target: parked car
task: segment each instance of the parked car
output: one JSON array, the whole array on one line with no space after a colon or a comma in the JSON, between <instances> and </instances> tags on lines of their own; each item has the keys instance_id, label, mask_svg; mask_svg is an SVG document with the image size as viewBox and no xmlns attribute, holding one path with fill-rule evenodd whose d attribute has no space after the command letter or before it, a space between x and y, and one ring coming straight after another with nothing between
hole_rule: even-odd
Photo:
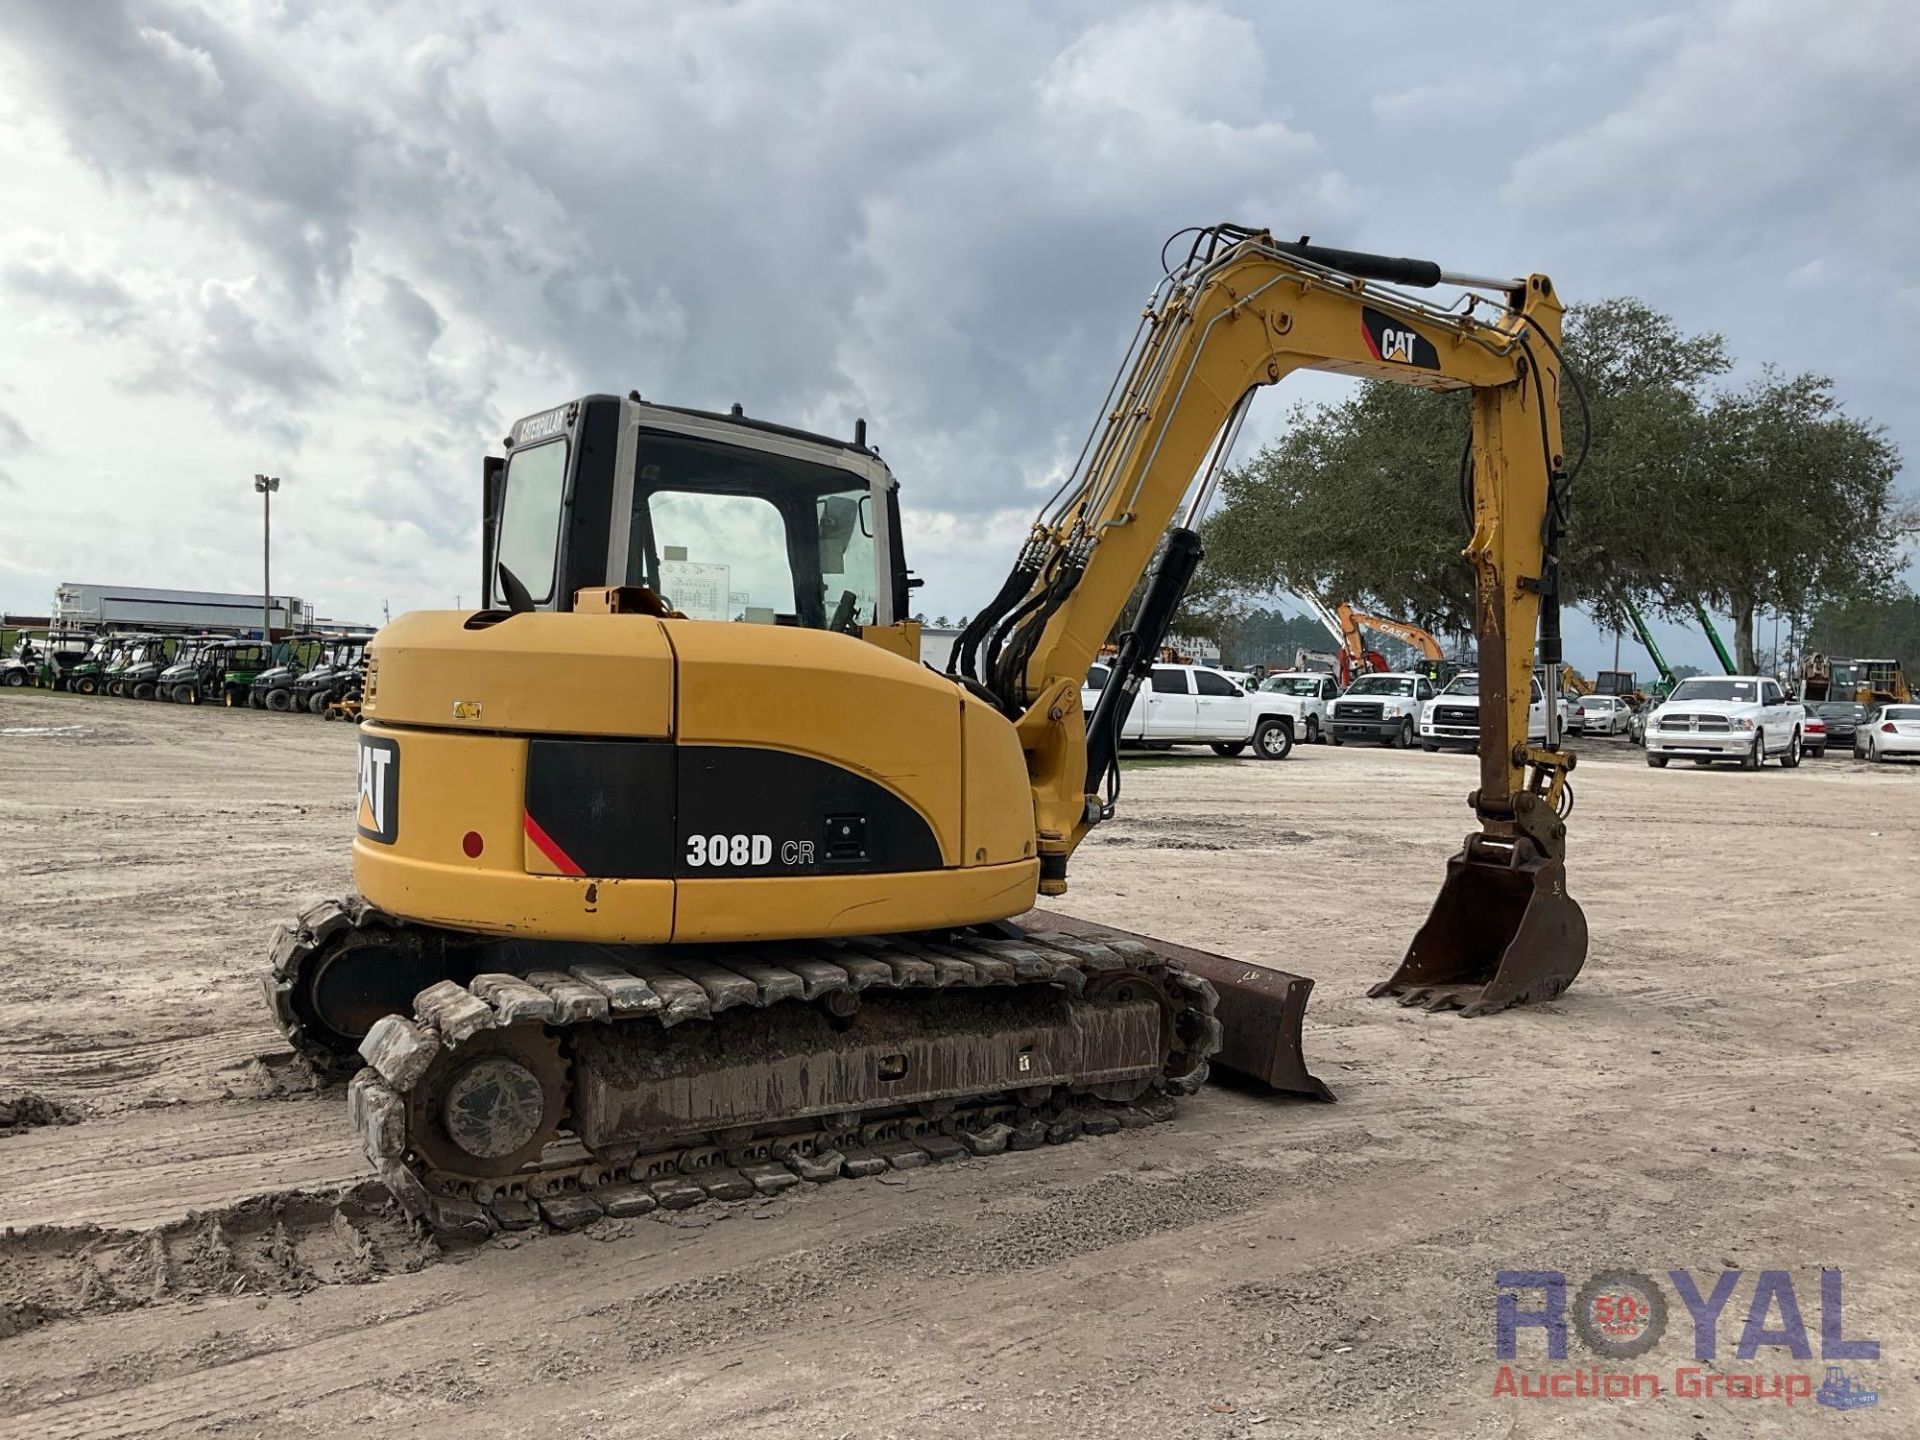
<instances>
[{"instance_id":1,"label":"parked car","mask_svg":"<svg viewBox=\"0 0 1920 1440\"><path fill-rule=\"evenodd\" d=\"M1804 711L1802 749L1805 756L1818 759L1824 755L1828 740L1825 722L1815 705L1803 704Z\"/></svg>"},{"instance_id":2,"label":"parked car","mask_svg":"<svg viewBox=\"0 0 1920 1440\"><path fill-rule=\"evenodd\" d=\"M1877 762L1887 760L1897 755L1920 755L1920 704L1888 704L1873 710L1856 732L1853 744L1855 757Z\"/></svg>"},{"instance_id":3,"label":"parked car","mask_svg":"<svg viewBox=\"0 0 1920 1440\"><path fill-rule=\"evenodd\" d=\"M1571 704L1568 716L1568 728L1571 733L1609 736L1628 733L1632 714L1630 707L1620 697L1590 694L1579 698Z\"/></svg>"},{"instance_id":4,"label":"parked car","mask_svg":"<svg viewBox=\"0 0 1920 1440\"><path fill-rule=\"evenodd\" d=\"M1337 745L1348 740L1370 739L1403 749L1414 743L1423 706L1436 694L1433 684L1426 676L1409 672L1367 673L1356 678L1331 708L1333 739Z\"/></svg>"},{"instance_id":5,"label":"parked car","mask_svg":"<svg viewBox=\"0 0 1920 1440\"><path fill-rule=\"evenodd\" d=\"M1294 717L1294 732L1297 738L1308 743L1324 743L1331 735L1331 706L1341 695L1338 679L1325 671L1288 671L1267 675L1258 687L1261 703L1278 706Z\"/></svg>"},{"instance_id":6,"label":"parked car","mask_svg":"<svg viewBox=\"0 0 1920 1440\"><path fill-rule=\"evenodd\" d=\"M1227 674L1210 667L1156 664L1122 724L1121 743L1166 749L1175 744L1207 743L1223 757L1239 754L1251 745L1257 758L1275 760L1287 758L1294 743L1293 717L1258 694L1250 695ZM1090 668L1082 693L1083 709L1090 715L1110 678L1110 667L1098 663Z\"/></svg>"},{"instance_id":7,"label":"parked car","mask_svg":"<svg viewBox=\"0 0 1920 1440\"><path fill-rule=\"evenodd\" d=\"M1648 717L1645 735L1647 764L1662 769L1674 758L1687 758L1703 766L1718 760L1738 761L1745 769L1760 769L1769 755L1776 755L1784 769L1798 766L1803 751L1805 714L1800 703L1789 699L1779 681L1771 676L1688 677Z\"/></svg>"},{"instance_id":8,"label":"parked car","mask_svg":"<svg viewBox=\"0 0 1920 1440\"><path fill-rule=\"evenodd\" d=\"M1870 707L1853 701L1808 702L1808 709L1818 713L1825 723L1826 741L1830 746L1852 748L1856 731L1867 718Z\"/></svg>"},{"instance_id":9,"label":"parked car","mask_svg":"<svg viewBox=\"0 0 1920 1440\"><path fill-rule=\"evenodd\" d=\"M1419 727L1422 748L1429 752L1447 748L1477 749L1480 735L1478 672L1464 672L1452 678L1422 711ZM1547 729L1547 715L1544 689L1536 676L1531 682L1528 717L1528 740L1544 741ZM1563 730L1569 724L1571 715L1565 701L1561 699Z\"/></svg>"}]
</instances>

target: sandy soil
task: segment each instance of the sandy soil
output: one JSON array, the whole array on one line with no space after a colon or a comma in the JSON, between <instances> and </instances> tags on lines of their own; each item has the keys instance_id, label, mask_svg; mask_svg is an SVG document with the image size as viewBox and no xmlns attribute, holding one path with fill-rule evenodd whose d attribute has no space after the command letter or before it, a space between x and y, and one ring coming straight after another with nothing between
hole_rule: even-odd
<instances>
[{"instance_id":1,"label":"sandy soil","mask_svg":"<svg viewBox=\"0 0 1920 1440\"><path fill-rule=\"evenodd\" d=\"M6 692L0 719L0 1099L30 1092L84 1117L0 1134L0 1436L348 1434L643 1436L1782 1436L1825 1424L1872 1436L1920 1429L1920 1158L1914 1121L1920 1025L1920 767L1869 769L1840 755L1788 772L1650 771L1620 742L1593 742L1579 772L1570 883L1593 929L1588 970L1561 1002L1470 1022L1363 998L1399 959L1468 823L1469 758L1312 746L1283 764L1205 759L1130 771L1123 818L1082 850L1064 910L1316 976L1305 1043L1340 1103L1282 1102L1211 1086L1169 1126L740 1204L443 1254L399 1223L362 1176L339 1097L289 1086L252 980L273 919L348 883L352 730L296 717ZM1853 1413L1734 1398L1496 1399L1494 1273L1506 1269L1669 1271L1790 1270L1815 1353L1732 1352L1755 1282L1742 1279L1720 1327L1722 1372L1819 1372L1819 1266L1844 1268L1847 1335L1877 1338L1882 1358L1848 1366L1881 1400ZM1672 1379L1693 1328L1676 1299L1668 1334L1638 1366ZM1526 1331L1518 1369L1568 1372L1596 1363L1581 1347L1552 1366Z\"/></svg>"}]
</instances>

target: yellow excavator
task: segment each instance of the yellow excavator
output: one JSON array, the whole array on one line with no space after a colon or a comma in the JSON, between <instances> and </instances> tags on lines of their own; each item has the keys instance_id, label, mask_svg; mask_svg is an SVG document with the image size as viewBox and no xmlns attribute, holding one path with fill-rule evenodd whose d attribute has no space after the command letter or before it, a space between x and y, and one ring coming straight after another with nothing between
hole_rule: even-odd
<instances>
[{"instance_id":1,"label":"yellow excavator","mask_svg":"<svg viewBox=\"0 0 1920 1440\"><path fill-rule=\"evenodd\" d=\"M1302 367L1471 394L1471 457L1461 474L1478 595L1483 740L1476 823L1398 971L1372 993L1478 1014L1561 993L1585 960L1586 922L1565 887L1562 800L1571 755L1526 744L1535 632L1549 668L1558 660L1556 564L1565 486L1558 423L1560 301L1546 276L1491 281L1216 225L1200 230L1153 294L1072 475L1041 512L1000 590L958 638L944 675L920 664L895 481L858 424L850 444L751 419L595 394L522 418L486 470L482 610L404 614L373 640L363 684L354 896L318 904L275 934L265 992L284 1033L322 1071L354 1073L347 1105L369 1158L404 1206L447 1234L556 1226L1113 1131L1161 1119L1220 1062L1297 1093L1330 1098L1299 1053L1304 979L1031 908L1067 889L1075 847L1116 810L1120 727L1201 555L1196 529L1254 393ZM1080 685L1138 579L1150 581L1094 711L1083 713ZM1445 308L1408 293L1444 282L1473 289Z\"/></svg>"}]
</instances>

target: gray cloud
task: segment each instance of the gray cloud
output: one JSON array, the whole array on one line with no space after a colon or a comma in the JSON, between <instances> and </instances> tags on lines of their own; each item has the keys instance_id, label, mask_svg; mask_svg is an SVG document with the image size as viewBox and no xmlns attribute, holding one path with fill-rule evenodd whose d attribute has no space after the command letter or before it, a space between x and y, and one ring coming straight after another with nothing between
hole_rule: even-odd
<instances>
[{"instance_id":1,"label":"gray cloud","mask_svg":"<svg viewBox=\"0 0 1920 1440\"><path fill-rule=\"evenodd\" d=\"M36 299L81 316L89 325L110 330L117 329L136 304L131 291L109 275L84 272L56 258L33 259L19 258L0 268L0 284L22 296Z\"/></svg>"},{"instance_id":2,"label":"gray cloud","mask_svg":"<svg viewBox=\"0 0 1920 1440\"><path fill-rule=\"evenodd\" d=\"M0 40L0 70L31 116L16 156L50 143L79 159L70 208L0 242L0 302L27 333L57 336L71 389L117 374L162 410L148 488L227 504L167 442L203 454L207 421L247 458L302 477L286 532L350 609L450 596L468 585L478 456L511 418L586 390L640 390L675 403L725 406L843 434L863 414L902 478L931 609L972 610L1046 477L1076 450L1172 229L1226 218L1478 268L1549 269L1573 297L1639 292L1696 328L1721 327L1740 355L1832 370L1858 405L1902 426L1915 411L1910 324L1920 291L1904 274L1915 214L1916 111L1905 99L1918 31L1889 0L1865 0L1815 24L1786 0L1671 6L1636 0L1579 15L1497 0L1470 29L1418 10L1385 27L1360 7L1284 14L1254 4L1168 3L926 7L796 0L681 6L661 0L198 8L181 0L19 7ZM45 454L10 466L31 494L61 477ZM1526 64L1490 64L1481 37L1497 31ZM1276 399L1255 412L1256 436L1285 423ZM20 401L37 434L68 430ZM0 354L1 382L37 362Z\"/></svg>"}]
</instances>

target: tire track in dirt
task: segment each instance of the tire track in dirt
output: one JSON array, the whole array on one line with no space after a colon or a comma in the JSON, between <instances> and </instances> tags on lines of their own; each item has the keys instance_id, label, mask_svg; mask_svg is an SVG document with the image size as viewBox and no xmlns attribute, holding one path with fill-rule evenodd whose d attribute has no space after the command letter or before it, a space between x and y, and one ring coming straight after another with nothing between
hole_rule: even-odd
<instances>
[{"instance_id":1,"label":"tire track in dirt","mask_svg":"<svg viewBox=\"0 0 1920 1440\"><path fill-rule=\"evenodd\" d=\"M343 1098L338 1093L278 1101L260 1100L124 1112L57 1133L39 1131L11 1138L0 1153L0 1227L89 1224L130 1229L159 1227L193 1210L215 1210L263 1194L360 1181L367 1166L345 1118Z\"/></svg>"},{"instance_id":2,"label":"tire track in dirt","mask_svg":"<svg viewBox=\"0 0 1920 1440\"><path fill-rule=\"evenodd\" d=\"M321 1285L360 1283L388 1274L416 1271L440 1256L439 1246L421 1233L377 1181L329 1191L291 1191L255 1197L217 1211L201 1212L153 1229L110 1229L94 1225L9 1227L0 1237L0 1341L54 1321L208 1297L300 1293Z\"/></svg>"}]
</instances>

